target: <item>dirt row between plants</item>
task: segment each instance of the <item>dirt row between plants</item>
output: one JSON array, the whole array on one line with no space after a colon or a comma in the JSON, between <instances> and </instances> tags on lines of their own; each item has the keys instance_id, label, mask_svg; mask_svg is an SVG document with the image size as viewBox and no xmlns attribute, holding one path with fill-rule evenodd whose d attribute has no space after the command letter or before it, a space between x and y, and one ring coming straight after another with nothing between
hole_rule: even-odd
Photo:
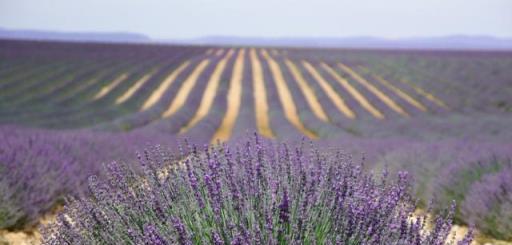
<instances>
[{"instance_id":1,"label":"dirt row between plants","mask_svg":"<svg viewBox=\"0 0 512 245\"><path fill-rule=\"evenodd\" d=\"M37 245L41 244L41 240L42 238L39 230L36 229L32 231L21 231L11 232L3 230L0 230L0 245ZM497 240L483 236L476 232L476 239L472 243L472 245L512 245L512 241L503 241ZM463 226L453 225L449 236L447 237L449 242L453 236L458 240L462 239L468 231L468 227ZM39 223L46 225L56 220L56 215L53 211L52 214L44 216ZM417 211L417 215L422 215L421 211ZM61 208L57 209L61 211Z\"/></svg>"}]
</instances>

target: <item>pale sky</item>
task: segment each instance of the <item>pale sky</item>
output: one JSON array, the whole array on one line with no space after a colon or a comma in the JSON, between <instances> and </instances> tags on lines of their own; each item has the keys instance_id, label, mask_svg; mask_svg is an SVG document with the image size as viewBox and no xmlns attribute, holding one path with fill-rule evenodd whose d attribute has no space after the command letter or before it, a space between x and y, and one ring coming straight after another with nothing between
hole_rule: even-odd
<instances>
[{"instance_id":1,"label":"pale sky","mask_svg":"<svg viewBox=\"0 0 512 245\"><path fill-rule=\"evenodd\" d=\"M157 39L183 39L215 35L230 36L273 37L333 37L372 36L388 38L439 36L459 34L466 35L488 35L500 37L512 37L512 0L251 0L96 0L0 0L0 28L60 31L89 32L110 32L115 31L141 33Z\"/></svg>"}]
</instances>

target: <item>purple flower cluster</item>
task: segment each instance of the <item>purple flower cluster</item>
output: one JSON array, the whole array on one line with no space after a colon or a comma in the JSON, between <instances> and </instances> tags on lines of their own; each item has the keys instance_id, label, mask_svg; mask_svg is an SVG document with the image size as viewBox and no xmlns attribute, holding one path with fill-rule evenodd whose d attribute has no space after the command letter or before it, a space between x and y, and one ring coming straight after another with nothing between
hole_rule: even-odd
<instances>
[{"instance_id":1,"label":"purple flower cluster","mask_svg":"<svg viewBox=\"0 0 512 245\"><path fill-rule=\"evenodd\" d=\"M510 165L496 173L490 174L483 176L481 180L473 184L469 192L465 195L465 199L461 207L461 217L467 217L468 222L476 224L481 231L494 237L506 240L512 240L512 167Z\"/></svg>"},{"instance_id":2,"label":"purple flower cluster","mask_svg":"<svg viewBox=\"0 0 512 245\"><path fill-rule=\"evenodd\" d=\"M86 176L97 172L96 166L89 166L81 170L77 164L76 157L68 153L78 150L77 146L86 148L86 142L80 142L75 138L68 140L75 141L74 145L66 144L64 139L57 135L50 137L41 131L34 130L30 133L11 127L0 128L0 186L0 228L18 229L28 225L33 225L42 214L51 210L63 195L72 194L80 194L81 188L86 182Z\"/></svg>"},{"instance_id":3,"label":"purple flower cluster","mask_svg":"<svg viewBox=\"0 0 512 245\"><path fill-rule=\"evenodd\" d=\"M148 142L170 145L165 143L173 137L159 137L148 132L135 132L127 134L101 133L89 131L58 131L23 128L3 125L0 130L0 228L13 230L28 229L36 225L41 217L64 203L64 197L70 195L76 197L90 194L87 185L87 178L94 173L103 179L102 166L105 162L115 159L124 161L128 164L137 163L128 159L137 148L141 148ZM117 175L110 177L121 178Z\"/></svg>"},{"instance_id":4,"label":"purple flower cluster","mask_svg":"<svg viewBox=\"0 0 512 245\"><path fill-rule=\"evenodd\" d=\"M434 144L411 144L407 147L387 153L385 159L391 169L406 169L414 176L415 180L414 188L417 196L424 204L433 199L434 211L442 210L443 206L448 205L453 199L460 205L455 211L454 221L460 224L473 225L484 234L500 239L510 239L512 232L512 218L511 214L512 200L511 196L512 190L512 145L505 143L448 141L441 141Z\"/></svg>"},{"instance_id":5,"label":"purple flower cluster","mask_svg":"<svg viewBox=\"0 0 512 245\"><path fill-rule=\"evenodd\" d=\"M338 151L322 152L315 148L301 144L294 146L261 140L255 135L255 139L236 144L199 147L187 143L181 149L180 154L172 154L155 147L140 154L141 172L113 162L106 170L111 181L92 180L89 185L94 197L70 201L55 223L44 228L45 244L242 244L442 244L447 240L451 225L453 210L449 211L447 217L438 216L432 230L426 230L424 218L411 216L416 208L409 193L409 175L401 171L396 179L389 178L386 172L380 179L364 172L361 166L353 163L350 156ZM469 234L460 244L469 244L471 238Z\"/></svg>"}]
</instances>

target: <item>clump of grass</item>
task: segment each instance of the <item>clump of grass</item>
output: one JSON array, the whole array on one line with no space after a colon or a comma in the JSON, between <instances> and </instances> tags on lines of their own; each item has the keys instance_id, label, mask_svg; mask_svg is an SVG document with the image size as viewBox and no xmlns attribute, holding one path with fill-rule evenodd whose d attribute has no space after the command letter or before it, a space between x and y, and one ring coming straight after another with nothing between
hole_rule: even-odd
<instances>
[{"instance_id":1,"label":"clump of grass","mask_svg":"<svg viewBox=\"0 0 512 245\"><path fill-rule=\"evenodd\" d=\"M311 244L443 244L447 239L451 226L453 208L443 217L437 217L432 230L425 231L425 217L412 218L415 207L409 194L409 179L407 173L401 171L396 178L390 178L386 172L380 179L364 172L361 166L352 162L350 157L338 151L330 152L321 152L314 148L264 142L257 137L235 146L223 145L201 149L193 145L186 145L178 157L158 148L147 150L140 157L141 171L136 171L114 162L107 166L108 178L104 182L92 176L89 185L94 198L70 201L55 223L45 228L45 244ZM468 244L472 239L470 233L458 244Z\"/></svg>"}]
</instances>

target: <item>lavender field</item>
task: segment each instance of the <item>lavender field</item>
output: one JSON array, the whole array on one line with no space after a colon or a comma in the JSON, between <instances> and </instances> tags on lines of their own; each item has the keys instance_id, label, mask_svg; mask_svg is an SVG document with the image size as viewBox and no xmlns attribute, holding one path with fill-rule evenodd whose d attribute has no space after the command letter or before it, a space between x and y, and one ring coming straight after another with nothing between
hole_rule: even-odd
<instances>
[{"instance_id":1,"label":"lavender field","mask_svg":"<svg viewBox=\"0 0 512 245\"><path fill-rule=\"evenodd\" d=\"M278 48L270 47L190 46L147 44L114 44L0 40L0 245L4 234L15 232L36 233L43 244L442 244L452 239L452 225L470 228L467 233L459 234L454 244L512 242L512 51L456 51ZM48 225L40 225L47 215L57 218Z\"/></svg>"}]
</instances>

